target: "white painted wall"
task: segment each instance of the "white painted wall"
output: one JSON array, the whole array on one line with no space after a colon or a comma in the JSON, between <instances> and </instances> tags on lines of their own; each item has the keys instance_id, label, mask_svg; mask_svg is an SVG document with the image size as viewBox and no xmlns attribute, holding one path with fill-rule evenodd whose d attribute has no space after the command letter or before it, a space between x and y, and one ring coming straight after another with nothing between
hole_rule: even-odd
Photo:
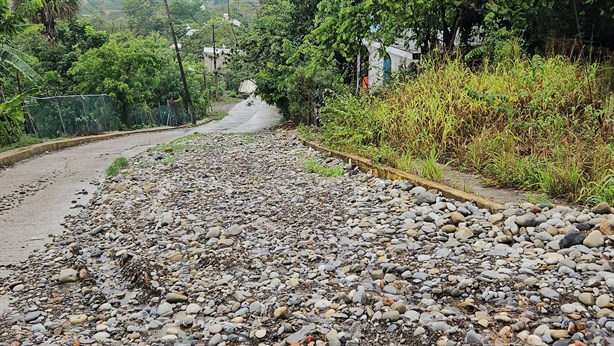
<instances>
[{"instance_id":1,"label":"white painted wall","mask_svg":"<svg viewBox=\"0 0 614 346\"><path fill-rule=\"evenodd\" d=\"M412 63L419 63L416 54L420 54L420 50L413 41L410 41L409 48L405 48L405 42L402 40L398 40L393 46L386 47L385 51L390 57L392 74L396 73L401 67L410 65ZM383 81L384 57L381 56L380 51L382 44L376 41L370 42L363 42L369 51L369 71L368 75L369 79L369 88L371 89L382 83Z\"/></svg>"}]
</instances>

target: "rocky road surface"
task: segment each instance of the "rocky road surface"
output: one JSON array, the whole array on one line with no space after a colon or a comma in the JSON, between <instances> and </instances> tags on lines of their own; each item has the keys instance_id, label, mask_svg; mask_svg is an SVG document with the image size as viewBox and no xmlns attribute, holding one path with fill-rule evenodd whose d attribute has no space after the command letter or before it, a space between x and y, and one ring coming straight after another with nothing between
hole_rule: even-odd
<instances>
[{"instance_id":1,"label":"rocky road surface","mask_svg":"<svg viewBox=\"0 0 614 346\"><path fill-rule=\"evenodd\" d=\"M406 182L381 180L347 167L342 177L328 177L304 171L304 161L315 158L325 166L342 164L306 148L291 133L282 130L268 133L195 135L135 156L125 172L103 183L80 213L66 218L64 234L55 235L42 251L33 254L9 277L0 282L0 293L12 296L10 307L0 322L0 345L363 345L610 345L614 343L614 266L609 257L614 256L614 215L606 203L591 210L558 206L522 204L493 215L469 203L451 200Z\"/></svg>"},{"instance_id":2,"label":"rocky road surface","mask_svg":"<svg viewBox=\"0 0 614 346\"><path fill-rule=\"evenodd\" d=\"M87 203L96 187L92 182L97 183L103 175L105 168L116 158L120 156L131 157L153 146L196 132L250 132L263 130L280 122L280 117L275 107L270 106L256 98L250 98L233 107L224 119L208 123L198 127L180 128L174 130L133 135L83 145L35 157L7 168L0 167L0 237L0 277L8 275L10 267L15 263L25 259L31 251L38 249L44 244L49 234L61 233L63 229L61 223L65 215L78 213L80 207ZM0 295L0 314L3 309L2 299Z\"/></svg>"}]
</instances>

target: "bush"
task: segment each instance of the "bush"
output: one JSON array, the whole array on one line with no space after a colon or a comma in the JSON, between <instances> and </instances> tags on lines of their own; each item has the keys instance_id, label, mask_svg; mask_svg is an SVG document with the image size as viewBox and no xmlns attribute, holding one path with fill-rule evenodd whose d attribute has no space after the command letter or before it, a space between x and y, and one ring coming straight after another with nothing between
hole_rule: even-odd
<instances>
[{"instance_id":1,"label":"bush","mask_svg":"<svg viewBox=\"0 0 614 346\"><path fill-rule=\"evenodd\" d=\"M396 161L407 167L407 157L426 162L436 156L440 163L449 162L460 168L478 173L499 186L533 189L550 195L588 203L604 200L612 202L614 159L614 98L612 94L611 69L604 65L575 62L560 56L545 58L538 56L527 58L520 57L517 49L509 49L510 54L499 63L487 64L474 72L460 59L425 62L421 67L421 74L411 81L391 85L379 97L365 96L338 95L328 101L322 112L323 127L320 133L325 142L340 149L369 154L374 159L378 159L379 152L371 147L390 148L406 157Z\"/></svg>"}]
</instances>

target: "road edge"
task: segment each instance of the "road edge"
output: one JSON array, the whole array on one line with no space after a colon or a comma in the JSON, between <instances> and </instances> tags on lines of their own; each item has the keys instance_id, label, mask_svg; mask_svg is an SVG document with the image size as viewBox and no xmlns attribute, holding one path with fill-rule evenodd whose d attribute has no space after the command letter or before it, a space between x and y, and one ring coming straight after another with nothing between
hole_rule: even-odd
<instances>
[{"instance_id":1,"label":"road edge","mask_svg":"<svg viewBox=\"0 0 614 346\"><path fill-rule=\"evenodd\" d=\"M130 131L121 131L104 134L73 138L64 140L52 141L41 143L26 147L14 149L0 154L0 168L5 167L23 160L49 152L55 151L76 146L83 144L105 140L131 135L137 134L168 131L187 127L189 126L179 126L177 127L160 127ZM203 125L213 120L211 119L207 119L200 122L195 126Z\"/></svg>"},{"instance_id":2,"label":"road edge","mask_svg":"<svg viewBox=\"0 0 614 346\"><path fill-rule=\"evenodd\" d=\"M317 143L307 140L301 136L297 135L300 141L305 145L320 152L327 153L346 162L350 162L354 166L365 172L373 174L381 178L392 180L405 180L410 182L415 185L424 187L428 189L435 189L441 192L443 196L454 199L467 202L474 202L478 207L486 209L493 213L497 213L505 209L504 205L474 194L465 192L449 186L423 178L414 174L409 173L389 166L378 164L369 159L352 154L330 149L323 146Z\"/></svg>"}]
</instances>

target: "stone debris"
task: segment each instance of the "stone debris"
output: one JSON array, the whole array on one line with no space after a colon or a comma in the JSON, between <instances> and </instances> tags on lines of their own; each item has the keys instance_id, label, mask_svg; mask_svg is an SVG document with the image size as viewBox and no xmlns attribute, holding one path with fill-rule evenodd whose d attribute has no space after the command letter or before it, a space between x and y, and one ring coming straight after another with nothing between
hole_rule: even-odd
<instances>
[{"instance_id":1,"label":"stone debris","mask_svg":"<svg viewBox=\"0 0 614 346\"><path fill-rule=\"evenodd\" d=\"M136 157L120 179L105 181L79 215L66 217L65 234L54 236L42 251L33 253L26 262L15 266L14 275L0 282L0 294L11 297L10 306L0 321L0 345L409 345L605 345L614 343L613 262L612 208L604 203L591 210L544 204L508 205L506 210L493 214L470 203L456 201L407 182L381 180L303 146L290 131L279 131L246 135L203 135L181 142L184 149L171 152L151 150ZM304 171L303 162L316 158L323 166L344 165L344 177L330 178Z\"/></svg>"}]
</instances>

